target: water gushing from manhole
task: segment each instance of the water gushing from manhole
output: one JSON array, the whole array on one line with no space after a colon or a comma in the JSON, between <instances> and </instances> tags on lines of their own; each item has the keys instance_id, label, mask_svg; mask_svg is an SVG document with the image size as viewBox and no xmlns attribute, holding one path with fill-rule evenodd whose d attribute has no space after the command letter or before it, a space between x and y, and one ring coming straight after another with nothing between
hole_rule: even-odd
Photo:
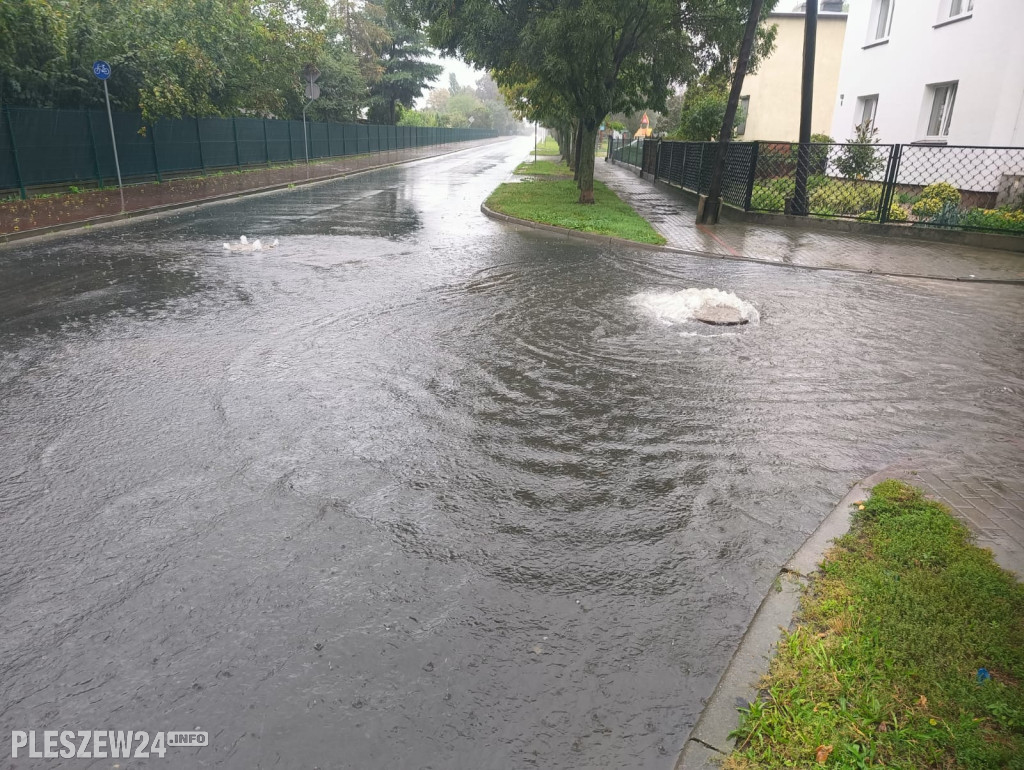
<instances>
[{"instance_id":1,"label":"water gushing from manhole","mask_svg":"<svg viewBox=\"0 0 1024 770\"><path fill-rule=\"evenodd\" d=\"M759 313L753 305L741 299L732 293L713 288L705 289L689 288L675 292L647 292L637 295L634 299L635 303L666 324L680 324L695 320L715 325L736 325L759 322Z\"/></svg>"}]
</instances>

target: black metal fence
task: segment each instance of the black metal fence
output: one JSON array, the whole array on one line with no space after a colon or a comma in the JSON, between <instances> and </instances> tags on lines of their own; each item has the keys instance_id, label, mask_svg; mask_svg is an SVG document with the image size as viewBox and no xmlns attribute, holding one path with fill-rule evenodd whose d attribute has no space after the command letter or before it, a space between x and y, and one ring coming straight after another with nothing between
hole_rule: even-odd
<instances>
[{"instance_id":1,"label":"black metal fence","mask_svg":"<svg viewBox=\"0 0 1024 770\"><path fill-rule=\"evenodd\" d=\"M302 121L249 118L199 118L163 119L149 124L137 114L113 113L113 121L122 176L126 179L155 178L174 174L298 161L309 159L358 155L497 137L493 130L307 122L305 138ZM18 190L24 197L26 188L58 184L103 183L116 177L109 122L105 111L4 108L0 120L0 192Z\"/></svg>"},{"instance_id":2,"label":"black metal fence","mask_svg":"<svg viewBox=\"0 0 1024 770\"><path fill-rule=\"evenodd\" d=\"M811 143L806 154L807 208L810 215L828 218L849 218L861 221L1024 234L1024 147L968 147L962 146ZM734 207L753 212L792 213L800 153L798 144L760 141L728 144L722 199ZM718 143L640 140L632 143L614 142L607 153L610 159L633 165L655 178L699 194L706 194L718 149Z\"/></svg>"}]
</instances>

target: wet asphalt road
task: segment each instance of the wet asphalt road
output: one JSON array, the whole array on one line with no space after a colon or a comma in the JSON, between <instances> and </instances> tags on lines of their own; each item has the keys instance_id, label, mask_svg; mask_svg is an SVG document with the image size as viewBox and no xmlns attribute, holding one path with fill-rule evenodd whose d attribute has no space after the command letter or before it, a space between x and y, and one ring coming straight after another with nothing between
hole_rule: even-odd
<instances>
[{"instance_id":1,"label":"wet asphalt road","mask_svg":"<svg viewBox=\"0 0 1024 770\"><path fill-rule=\"evenodd\" d=\"M968 285L801 271L605 247L509 230L479 214L478 205L528 151L523 139L337 181L208 207L195 212L0 250L0 751L10 758L10 729L198 729L210 731L211 745L121 767L434 769L536 768L668 768L777 569L856 480L914 450L946 448L999 462L1019 453L1024 389L1021 287ZM658 321L638 306L636 295L690 287L727 289L758 306L761 324L726 331ZM112 767L118 760L4 760L4 767ZM244 234L281 244L260 254L224 252L220 244Z\"/></svg>"}]
</instances>

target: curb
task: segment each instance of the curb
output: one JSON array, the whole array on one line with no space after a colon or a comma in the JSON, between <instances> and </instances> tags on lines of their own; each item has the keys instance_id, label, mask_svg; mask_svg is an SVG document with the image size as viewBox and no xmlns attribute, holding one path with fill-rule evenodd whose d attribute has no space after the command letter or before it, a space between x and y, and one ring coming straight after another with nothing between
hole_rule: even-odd
<instances>
[{"instance_id":1,"label":"curb","mask_svg":"<svg viewBox=\"0 0 1024 770\"><path fill-rule=\"evenodd\" d=\"M773 588L761 603L678 756L673 770L717 770L718 763L735 748L728 735L738 726L737 710L758 698L758 683L767 671L775 647L783 631L790 629L803 591L816 571L831 541L847 532L851 524L851 504L868 497L872 487L889 477L887 468L858 481L780 570Z\"/></svg>"},{"instance_id":2,"label":"curb","mask_svg":"<svg viewBox=\"0 0 1024 770\"><path fill-rule=\"evenodd\" d=\"M99 225L113 225L147 217L157 217L191 208L197 209L203 206L221 203L243 197L275 192L292 187L308 186L331 181L341 178L437 157L442 157L475 148L466 147L432 155L380 164L352 170L348 170L312 179L290 181L177 203L165 204L126 212L122 212L13 233L0 233L0 248L16 243L77 229L82 229Z\"/></svg>"},{"instance_id":3,"label":"curb","mask_svg":"<svg viewBox=\"0 0 1024 770\"><path fill-rule=\"evenodd\" d=\"M609 245L621 245L651 251L680 254L690 256L750 263L790 269L850 273L875 276L932 280L950 282L1017 285L1024 285L1024 279L1011 279L954 277L892 272L884 272L858 268L788 264L752 257L720 254L666 245L651 244L614 237L579 231L518 218L495 211L482 202L480 209L487 216L493 219L524 228L556 233L566 237Z\"/></svg>"}]
</instances>

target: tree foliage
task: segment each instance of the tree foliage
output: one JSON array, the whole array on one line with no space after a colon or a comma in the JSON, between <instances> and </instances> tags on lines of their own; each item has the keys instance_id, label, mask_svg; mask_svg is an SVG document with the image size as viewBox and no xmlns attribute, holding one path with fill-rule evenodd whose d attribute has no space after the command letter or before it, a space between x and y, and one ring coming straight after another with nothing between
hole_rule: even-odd
<instances>
[{"instance_id":1,"label":"tree foliage","mask_svg":"<svg viewBox=\"0 0 1024 770\"><path fill-rule=\"evenodd\" d=\"M663 112L673 82L689 80L699 73L718 68L725 71L738 51L749 3L745 0L704 0L700 3L676 0L549 0L543 4L528 0L412 0L429 23L428 33L433 44L448 54L459 54L479 67L497 72L498 84L509 88L519 83L526 98L537 95L545 105L528 110L554 121L553 104L564 108L561 124L574 126L582 204L593 201L593 153L598 125L612 112L632 112L646 107ZM761 49L770 44L771 30L761 30ZM765 14L775 5L771 0L765 3Z\"/></svg>"},{"instance_id":2,"label":"tree foliage","mask_svg":"<svg viewBox=\"0 0 1024 770\"><path fill-rule=\"evenodd\" d=\"M145 118L250 114L297 118L305 102L300 74L308 64L320 69L321 98L310 106L309 114L320 119L354 120L371 107L378 118L392 115L394 103L411 103L438 68L421 60L427 53L421 32L400 24L384 5L359 0L240 0L0 0L0 103L19 106L77 108L102 106L102 90L90 71L93 60L105 59L114 69L108 84L116 108L142 112Z\"/></svg>"},{"instance_id":3,"label":"tree foliage","mask_svg":"<svg viewBox=\"0 0 1024 770\"><path fill-rule=\"evenodd\" d=\"M436 79L443 71L443 66L422 60L431 53L427 47L425 35L419 30L406 25L393 14L387 14L384 21L387 37L374 51L382 66L382 71L379 76L370 86L370 99L369 118L371 122L393 124L397 122L397 104L411 109L415 101L421 94L427 83Z\"/></svg>"},{"instance_id":4,"label":"tree foliage","mask_svg":"<svg viewBox=\"0 0 1024 770\"><path fill-rule=\"evenodd\" d=\"M517 119L506 106L497 85L489 75L485 74L479 78L474 86L460 86L454 74L450 74L449 87L439 87L432 90L428 96L425 110L404 110L398 123L405 125L454 127L466 127L494 129L506 135L517 131Z\"/></svg>"}]
</instances>

